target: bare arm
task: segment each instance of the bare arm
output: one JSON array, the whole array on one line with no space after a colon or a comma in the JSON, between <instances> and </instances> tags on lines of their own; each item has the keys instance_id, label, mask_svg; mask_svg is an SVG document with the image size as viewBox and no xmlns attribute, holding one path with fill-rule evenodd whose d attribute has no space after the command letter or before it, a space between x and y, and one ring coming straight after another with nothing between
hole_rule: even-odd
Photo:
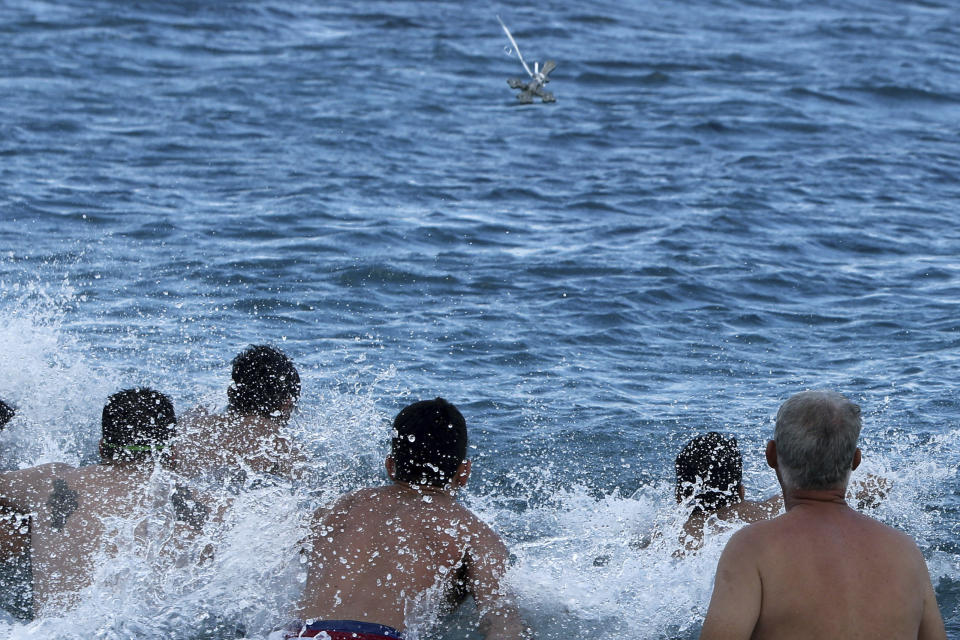
<instances>
[{"instance_id":1,"label":"bare arm","mask_svg":"<svg viewBox=\"0 0 960 640\"><path fill-rule=\"evenodd\" d=\"M739 531L731 537L719 560L715 578L713 594L699 640L749 640L759 619L762 599L762 590L759 572L754 559L749 550L750 527Z\"/></svg>"},{"instance_id":2,"label":"bare arm","mask_svg":"<svg viewBox=\"0 0 960 640\"><path fill-rule=\"evenodd\" d=\"M501 584L501 580L506 572L509 562L509 552L500 537L484 523L477 521L473 531L472 542L467 558L469 587L481 616L480 629L486 640L509 640L528 639L533 637L532 632L521 617L517 608L510 595Z\"/></svg>"},{"instance_id":3,"label":"bare arm","mask_svg":"<svg viewBox=\"0 0 960 640\"><path fill-rule=\"evenodd\" d=\"M333 535L337 535L344 532L343 523L348 516L351 508L358 497L359 491L341 496L331 507L322 506L315 508L309 526L309 534L299 540L300 554L305 554L308 558L308 566L312 567L316 564L322 565L322 559L319 554L320 541Z\"/></svg>"},{"instance_id":4,"label":"bare arm","mask_svg":"<svg viewBox=\"0 0 960 640\"><path fill-rule=\"evenodd\" d=\"M298 541L300 549L299 553L309 555L313 547L314 541L323 536L327 530L327 526L325 522L332 509L328 507L321 506L316 508L313 513L309 527L309 534Z\"/></svg>"},{"instance_id":5,"label":"bare arm","mask_svg":"<svg viewBox=\"0 0 960 640\"><path fill-rule=\"evenodd\" d=\"M923 611L920 627L918 633L918 640L946 640L945 626L937 603L935 594L926 566L921 557L921 562L925 580Z\"/></svg>"}]
</instances>

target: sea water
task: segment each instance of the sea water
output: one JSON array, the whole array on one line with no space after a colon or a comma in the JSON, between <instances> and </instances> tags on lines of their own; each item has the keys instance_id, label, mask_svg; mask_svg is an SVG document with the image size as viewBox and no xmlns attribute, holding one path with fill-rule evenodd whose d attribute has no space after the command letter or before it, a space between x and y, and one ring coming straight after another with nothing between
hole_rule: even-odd
<instances>
[{"instance_id":1,"label":"sea water","mask_svg":"<svg viewBox=\"0 0 960 640\"><path fill-rule=\"evenodd\" d=\"M684 518L672 494L672 460L687 439L712 429L737 436L744 454L747 497L766 498L778 489L761 456L778 405L796 390L839 389L864 407L863 468L892 480L891 493L868 513L913 535L925 555L950 636L960 638L960 405L954 388L960 375L960 13L951 1L789 2L766 0L494 3L297 1L152 2L0 0L0 390L20 413L0 438L0 467L10 469L50 461L95 462L100 410L110 392L146 384L170 394L180 413L200 403L223 407L231 357L249 343L273 342L295 359L305 384L293 429L312 458L307 482L263 483L231 496L224 522L208 535L218 550L213 562L176 567L126 545L136 518L111 524L121 554L101 563L76 612L0 627L11 638L260 638L287 617L304 578L297 548L313 509L356 487L383 482L389 419L407 402L442 395L461 407L469 424L474 474L462 500L502 534L516 559L508 581L540 638L696 638L709 598L717 558L732 529L709 538L701 552L677 559L669 542ZM526 74L496 17L509 26L526 61L557 60L549 86L558 102L519 107L505 79ZM440 629L421 619L422 637L473 638L474 612L468 606Z\"/></svg>"}]
</instances>

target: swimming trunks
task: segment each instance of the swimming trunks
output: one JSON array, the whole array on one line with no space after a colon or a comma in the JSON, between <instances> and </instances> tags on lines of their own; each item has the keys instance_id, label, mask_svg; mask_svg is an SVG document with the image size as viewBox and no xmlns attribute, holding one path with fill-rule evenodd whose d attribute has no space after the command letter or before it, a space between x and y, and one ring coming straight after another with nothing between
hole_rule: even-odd
<instances>
[{"instance_id":1,"label":"swimming trunks","mask_svg":"<svg viewBox=\"0 0 960 640\"><path fill-rule=\"evenodd\" d=\"M403 640L401 634L395 629L386 625L348 620L319 620L310 622L297 621L291 622L280 631L270 635L271 640L287 640L295 638L322 638L332 640Z\"/></svg>"}]
</instances>

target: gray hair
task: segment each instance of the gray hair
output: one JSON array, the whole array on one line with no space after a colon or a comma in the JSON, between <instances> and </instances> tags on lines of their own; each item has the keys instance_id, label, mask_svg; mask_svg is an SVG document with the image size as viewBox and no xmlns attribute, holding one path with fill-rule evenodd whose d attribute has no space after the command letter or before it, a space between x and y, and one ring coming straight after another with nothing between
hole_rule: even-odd
<instances>
[{"instance_id":1,"label":"gray hair","mask_svg":"<svg viewBox=\"0 0 960 640\"><path fill-rule=\"evenodd\" d=\"M807 391L792 395L780 408L777 414L774 439L776 444L778 463L784 482L795 489L831 489L847 483L856 449L856 444L861 428L860 407L837 392L826 391Z\"/></svg>"}]
</instances>

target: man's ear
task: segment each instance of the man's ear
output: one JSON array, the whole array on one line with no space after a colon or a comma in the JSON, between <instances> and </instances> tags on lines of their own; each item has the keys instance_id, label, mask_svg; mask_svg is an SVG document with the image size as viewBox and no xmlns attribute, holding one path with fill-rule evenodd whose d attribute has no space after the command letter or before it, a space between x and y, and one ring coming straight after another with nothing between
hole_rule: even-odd
<instances>
[{"instance_id":1,"label":"man's ear","mask_svg":"<svg viewBox=\"0 0 960 640\"><path fill-rule=\"evenodd\" d=\"M745 500L745 489L743 483L739 483L737 488L737 492L741 501Z\"/></svg>"},{"instance_id":2,"label":"man's ear","mask_svg":"<svg viewBox=\"0 0 960 640\"><path fill-rule=\"evenodd\" d=\"M767 443L765 452L765 456L768 466L774 469L777 469L778 461L775 441L771 440Z\"/></svg>"},{"instance_id":3,"label":"man's ear","mask_svg":"<svg viewBox=\"0 0 960 640\"><path fill-rule=\"evenodd\" d=\"M862 457L861 449L857 448L854 454L851 467L851 470L856 470L861 463Z\"/></svg>"},{"instance_id":4,"label":"man's ear","mask_svg":"<svg viewBox=\"0 0 960 640\"><path fill-rule=\"evenodd\" d=\"M396 468L395 461L392 456L388 456L385 460L385 466L389 479L395 481L396 479Z\"/></svg>"},{"instance_id":5,"label":"man's ear","mask_svg":"<svg viewBox=\"0 0 960 640\"><path fill-rule=\"evenodd\" d=\"M454 480L454 485L459 488L466 485L470 475L472 467L471 460L464 460L458 467Z\"/></svg>"}]
</instances>

